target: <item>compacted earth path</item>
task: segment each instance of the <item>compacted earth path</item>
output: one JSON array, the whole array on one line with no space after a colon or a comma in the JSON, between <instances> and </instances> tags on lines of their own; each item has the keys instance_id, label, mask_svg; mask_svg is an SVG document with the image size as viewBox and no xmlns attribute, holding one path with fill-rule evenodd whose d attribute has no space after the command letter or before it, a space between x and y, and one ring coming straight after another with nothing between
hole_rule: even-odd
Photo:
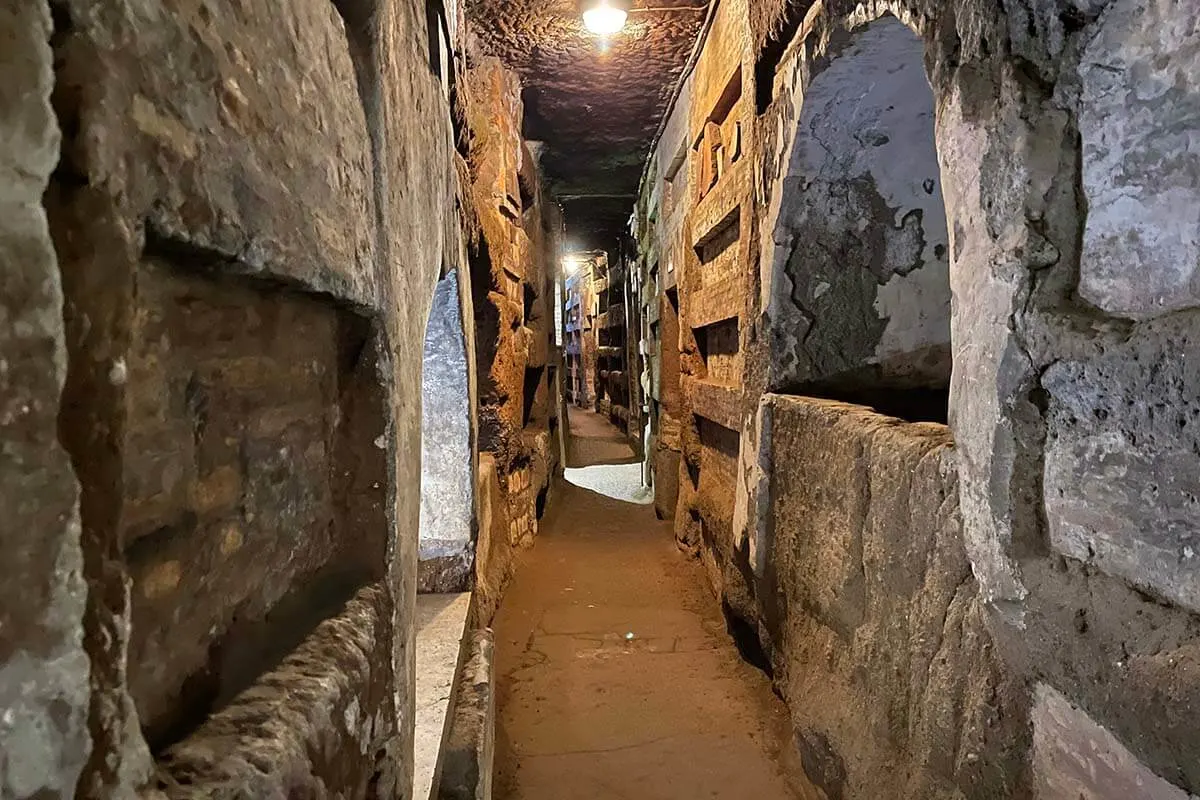
<instances>
[{"instance_id":1,"label":"compacted earth path","mask_svg":"<svg viewBox=\"0 0 1200 800\"><path fill-rule=\"evenodd\" d=\"M632 464L638 460L626 437L601 414L573 406L567 406L569 426L567 468L577 468L600 464Z\"/></svg>"},{"instance_id":2,"label":"compacted earth path","mask_svg":"<svg viewBox=\"0 0 1200 800\"><path fill-rule=\"evenodd\" d=\"M706 586L700 567L676 549L669 524L656 520L652 507L627 503L563 482L543 521L536 547L524 553L495 621L498 710L495 794L500 799L543 800L586 798L767 800L817 797L800 775L785 708L771 690L767 676L742 660L727 631L717 602Z\"/></svg>"}]
</instances>

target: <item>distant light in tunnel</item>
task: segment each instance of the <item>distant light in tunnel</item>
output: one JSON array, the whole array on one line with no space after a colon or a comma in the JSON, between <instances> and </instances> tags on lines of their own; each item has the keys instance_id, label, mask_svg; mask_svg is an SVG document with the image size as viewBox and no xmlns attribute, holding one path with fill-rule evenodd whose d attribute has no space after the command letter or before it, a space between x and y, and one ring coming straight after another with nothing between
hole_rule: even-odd
<instances>
[{"instance_id":1,"label":"distant light in tunnel","mask_svg":"<svg viewBox=\"0 0 1200 800\"><path fill-rule=\"evenodd\" d=\"M577 258L567 257L562 259L561 264L564 275L568 276L573 275L577 272L580 265L580 261Z\"/></svg>"},{"instance_id":2,"label":"distant light in tunnel","mask_svg":"<svg viewBox=\"0 0 1200 800\"><path fill-rule=\"evenodd\" d=\"M624 27L627 17L627 3L620 0L588 0L583 13L584 26L592 33L603 36L610 35L618 32Z\"/></svg>"}]
</instances>

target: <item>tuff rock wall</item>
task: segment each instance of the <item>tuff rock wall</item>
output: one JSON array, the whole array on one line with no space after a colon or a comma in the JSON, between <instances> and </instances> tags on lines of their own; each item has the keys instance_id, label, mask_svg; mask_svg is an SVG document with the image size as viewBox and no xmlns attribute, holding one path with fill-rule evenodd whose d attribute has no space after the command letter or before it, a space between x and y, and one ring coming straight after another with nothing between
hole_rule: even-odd
<instances>
[{"instance_id":1,"label":"tuff rock wall","mask_svg":"<svg viewBox=\"0 0 1200 800\"><path fill-rule=\"evenodd\" d=\"M687 251L678 280L683 431L676 538L703 559L729 614L754 629L794 718L797 744L813 779L832 797L1185 797L1199 791L1200 731L1191 720L1198 632L1194 597L1197 374L1184 354L1196 335L1194 197L1199 160L1191 144L1200 89L1194 81L1198 16L1190 6L1150 0L992 6L901 0L865 3L721 2L691 78L690 97L667 123L688 125ZM644 180L642 196L666 191L659 152L657 174ZM659 226L659 260L669 246Z\"/></svg>"},{"instance_id":2,"label":"tuff rock wall","mask_svg":"<svg viewBox=\"0 0 1200 800\"><path fill-rule=\"evenodd\" d=\"M436 286L443 297L437 323L458 329L458 408L431 409L471 448L476 434L466 415L475 399L475 259L482 219L466 159L470 144L461 19L447 17L442 5L393 0L306 0L269 8L239 0L117 3L53 0L0 11L4 154L0 158L5 324L0 359L6 445L0 467L10 522L1 535L11 555L0 650L5 713L0 725L0 795L7 797L405 797L412 791L413 609L417 580L422 438L422 358ZM485 395L521 445L503 449L504 499L533 516L539 479L528 475L552 417L543 271L538 262L513 297L524 328L519 382L504 403ZM555 224L536 217L525 235L538 253ZM469 450L457 494L480 495ZM518 236L488 230L495 252L521 246ZM519 131L519 108L494 107L500 125ZM536 172L526 170L519 195L540 193Z\"/></svg>"},{"instance_id":3,"label":"tuff rock wall","mask_svg":"<svg viewBox=\"0 0 1200 800\"><path fill-rule=\"evenodd\" d=\"M468 161L475 226L469 252L474 312L476 367L479 387L480 513L476 567L475 621L486 625L494 613L517 550L531 544L548 498L551 477L560 468L557 433L562 355L554 345L554 286L558 278L562 218L556 205L543 196L540 172L530 146L521 138L523 112L519 80L494 57L484 56L471 46L465 79L470 137Z\"/></svg>"}]
</instances>

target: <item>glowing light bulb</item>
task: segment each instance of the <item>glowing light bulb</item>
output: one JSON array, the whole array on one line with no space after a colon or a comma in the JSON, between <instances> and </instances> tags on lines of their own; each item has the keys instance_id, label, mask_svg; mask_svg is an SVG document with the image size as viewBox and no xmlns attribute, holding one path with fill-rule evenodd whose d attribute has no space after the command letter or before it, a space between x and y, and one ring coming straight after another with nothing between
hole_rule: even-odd
<instances>
[{"instance_id":1,"label":"glowing light bulb","mask_svg":"<svg viewBox=\"0 0 1200 800\"><path fill-rule=\"evenodd\" d=\"M613 6L608 0L599 0L596 4L584 11L583 16L585 27L591 32L602 36L617 33L623 28L627 18L627 12L622 8Z\"/></svg>"}]
</instances>

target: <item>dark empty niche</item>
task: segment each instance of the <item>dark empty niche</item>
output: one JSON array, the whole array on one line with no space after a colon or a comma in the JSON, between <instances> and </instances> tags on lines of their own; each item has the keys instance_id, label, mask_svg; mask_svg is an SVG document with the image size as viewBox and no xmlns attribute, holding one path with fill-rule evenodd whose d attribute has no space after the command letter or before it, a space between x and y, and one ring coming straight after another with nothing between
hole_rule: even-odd
<instances>
[{"instance_id":1,"label":"dark empty niche","mask_svg":"<svg viewBox=\"0 0 1200 800\"><path fill-rule=\"evenodd\" d=\"M706 265L715 261L738 242L740 237L740 207L734 209L713 228L696 246L696 252L701 264Z\"/></svg>"},{"instance_id":2,"label":"dark empty niche","mask_svg":"<svg viewBox=\"0 0 1200 800\"><path fill-rule=\"evenodd\" d=\"M874 385L850 382L824 382L804 385L786 393L838 401L868 407L881 414L912 422L929 422L947 424L948 418L949 386L906 386Z\"/></svg>"},{"instance_id":3,"label":"dark empty niche","mask_svg":"<svg viewBox=\"0 0 1200 800\"><path fill-rule=\"evenodd\" d=\"M527 283L523 283L523 311L525 324L528 325L535 320L534 314L537 295L533 287Z\"/></svg>"},{"instance_id":4,"label":"dark empty niche","mask_svg":"<svg viewBox=\"0 0 1200 800\"><path fill-rule=\"evenodd\" d=\"M795 37L806 15L812 4L811 0L801 0L801 2L790 2L786 4L782 21L774 27L773 32L759 52L755 64L756 113L760 115L766 112L773 98L773 89L775 74L779 64L789 45Z\"/></svg>"},{"instance_id":5,"label":"dark empty niche","mask_svg":"<svg viewBox=\"0 0 1200 800\"><path fill-rule=\"evenodd\" d=\"M122 554L132 580L128 684L151 748L157 752L183 738L296 647L321 621L337 614L358 589L385 576L387 524L386 396L377 369L378 336L372 321L324 297L249 278L181 268L174 253L149 253L138 271L126 390L126 433L122 446L123 495L120 499Z\"/></svg>"},{"instance_id":6,"label":"dark empty niche","mask_svg":"<svg viewBox=\"0 0 1200 800\"><path fill-rule=\"evenodd\" d=\"M722 609L727 631L743 660L764 673L770 678L774 678L773 668L770 659L763 648L755 626L750 623L737 614L727 602L722 601Z\"/></svg>"},{"instance_id":7,"label":"dark empty niche","mask_svg":"<svg viewBox=\"0 0 1200 800\"><path fill-rule=\"evenodd\" d=\"M544 365L534 367L526 367L523 388L523 428L530 424L538 390L542 383L542 379L545 369Z\"/></svg>"},{"instance_id":8,"label":"dark empty niche","mask_svg":"<svg viewBox=\"0 0 1200 800\"><path fill-rule=\"evenodd\" d=\"M732 318L693 330L696 342L707 371L707 380L724 385L736 385L741 378L737 373L737 360L739 348L739 339L738 318Z\"/></svg>"},{"instance_id":9,"label":"dark empty niche","mask_svg":"<svg viewBox=\"0 0 1200 800\"><path fill-rule=\"evenodd\" d=\"M524 172L518 172L518 183L521 206L523 214L527 214L534 209L536 196L532 183L533 178L528 177Z\"/></svg>"},{"instance_id":10,"label":"dark empty niche","mask_svg":"<svg viewBox=\"0 0 1200 800\"><path fill-rule=\"evenodd\" d=\"M442 0L426 0L426 25L429 54L430 72L441 81L446 81L448 76L444 73L450 70L450 59L446 43L449 39L445 21L445 13Z\"/></svg>"},{"instance_id":11,"label":"dark empty niche","mask_svg":"<svg viewBox=\"0 0 1200 800\"><path fill-rule=\"evenodd\" d=\"M743 91L740 65L730 77L710 112L695 147L699 168L697 178L700 198L706 195L740 156L742 147L740 121L731 114Z\"/></svg>"}]
</instances>

